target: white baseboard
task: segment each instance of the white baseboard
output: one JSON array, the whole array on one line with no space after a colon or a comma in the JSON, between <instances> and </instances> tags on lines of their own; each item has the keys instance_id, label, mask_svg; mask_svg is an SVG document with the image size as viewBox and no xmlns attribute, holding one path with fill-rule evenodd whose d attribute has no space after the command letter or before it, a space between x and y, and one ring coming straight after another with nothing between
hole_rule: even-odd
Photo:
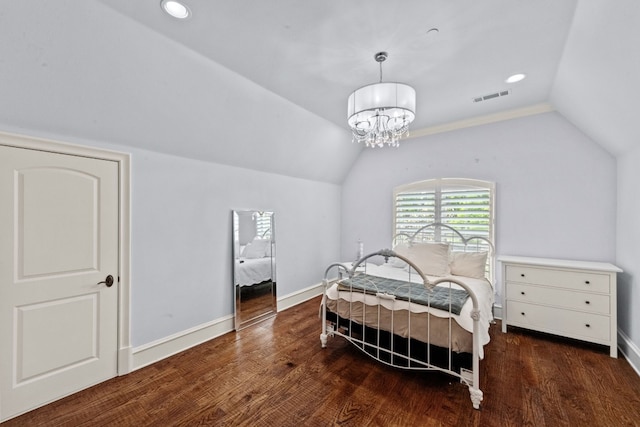
<instances>
[{"instance_id":1,"label":"white baseboard","mask_svg":"<svg viewBox=\"0 0 640 427\"><path fill-rule=\"evenodd\" d=\"M133 354L132 349L129 345L128 347L123 347L118 350L118 375L125 375L129 373L133 370Z\"/></svg>"},{"instance_id":2,"label":"white baseboard","mask_svg":"<svg viewBox=\"0 0 640 427\"><path fill-rule=\"evenodd\" d=\"M234 317L230 315L161 339L135 348L122 348L119 355L121 367L119 374L122 375L149 365L200 344L234 330ZM320 283L285 296L278 299L278 311L282 311L292 307L322 294L324 284ZM618 331L618 343L619 349L640 377L640 348L627 337L623 332ZM498 319L502 318L502 307L494 304L494 317Z\"/></svg>"},{"instance_id":3,"label":"white baseboard","mask_svg":"<svg viewBox=\"0 0 640 427\"><path fill-rule=\"evenodd\" d=\"M135 348L131 352L130 348L121 355L123 367L129 369L121 371L120 375L142 368L195 346L234 330L234 315L230 315L189 329L155 341ZM320 283L279 298L277 302L278 311L282 311L322 294L324 286Z\"/></svg>"},{"instance_id":4,"label":"white baseboard","mask_svg":"<svg viewBox=\"0 0 640 427\"><path fill-rule=\"evenodd\" d=\"M189 329L155 341L135 348L133 350L132 370L136 370L154 363L190 348L234 330L234 317L231 315Z\"/></svg>"},{"instance_id":5,"label":"white baseboard","mask_svg":"<svg viewBox=\"0 0 640 427\"><path fill-rule=\"evenodd\" d=\"M618 349L624 356L635 371L640 377L640 349L636 344L631 341L629 337L625 335L622 331L618 330Z\"/></svg>"},{"instance_id":6,"label":"white baseboard","mask_svg":"<svg viewBox=\"0 0 640 427\"><path fill-rule=\"evenodd\" d=\"M324 290L322 282L293 293L284 296L278 299L277 304L278 312L285 310L322 294Z\"/></svg>"},{"instance_id":7,"label":"white baseboard","mask_svg":"<svg viewBox=\"0 0 640 427\"><path fill-rule=\"evenodd\" d=\"M494 304L493 309L493 311L494 319L502 319L502 306L498 304Z\"/></svg>"}]
</instances>

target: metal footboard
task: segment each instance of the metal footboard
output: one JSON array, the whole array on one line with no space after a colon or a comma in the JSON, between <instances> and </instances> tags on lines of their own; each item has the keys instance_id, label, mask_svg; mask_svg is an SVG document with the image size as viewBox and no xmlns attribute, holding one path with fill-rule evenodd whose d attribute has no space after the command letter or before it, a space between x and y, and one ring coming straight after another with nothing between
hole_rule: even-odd
<instances>
[{"instance_id":1,"label":"metal footboard","mask_svg":"<svg viewBox=\"0 0 640 427\"><path fill-rule=\"evenodd\" d=\"M457 378L468 387L473 407L479 409L483 394L479 387L479 368L480 352L479 325L480 313L478 300L472 288L461 281L451 277L430 281L411 260L388 249L384 249L365 256L348 268L344 264L334 263L327 267L323 281L324 289L321 309L322 327L320 338L322 347L326 347L328 338L334 336L343 337L367 355L386 365L404 369L443 372ZM368 290L364 292L351 286L343 287L340 292L346 292L348 297L329 300L327 293L336 280L329 277L337 272L337 280L350 279L361 273L366 273L367 259L383 256L387 262L390 257L397 257L409 265L407 282L409 298L403 284L398 288L403 295L401 301L396 295L378 290L372 284L374 291ZM456 286L467 291L473 307L470 314L473 322L472 344L463 350L467 352L471 346L470 359L456 350L459 346L456 321L451 313L451 298L449 298L449 316L446 309L432 307L430 294L437 285L451 292ZM426 289L427 304L412 301L411 275L417 275ZM329 303L336 306L335 312L327 309Z\"/></svg>"}]
</instances>

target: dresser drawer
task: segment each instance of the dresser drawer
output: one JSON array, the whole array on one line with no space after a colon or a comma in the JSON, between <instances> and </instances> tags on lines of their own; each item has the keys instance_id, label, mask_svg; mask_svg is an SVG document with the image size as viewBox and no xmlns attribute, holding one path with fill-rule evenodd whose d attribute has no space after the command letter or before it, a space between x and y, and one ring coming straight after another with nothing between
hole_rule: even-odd
<instances>
[{"instance_id":1,"label":"dresser drawer","mask_svg":"<svg viewBox=\"0 0 640 427\"><path fill-rule=\"evenodd\" d=\"M509 283L506 292L506 296L508 300L515 300L528 303L533 303L596 313L607 315L610 314L610 298L608 295L588 293L559 288L552 288L536 286L518 283Z\"/></svg>"},{"instance_id":2,"label":"dresser drawer","mask_svg":"<svg viewBox=\"0 0 640 427\"><path fill-rule=\"evenodd\" d=\"M610 278L608 274L601 274L593 272L563 270L513 265L507 265L505 269L506 271L506 281L534 284L552 286L583 291L597 292L609 294L610 290Z\"/></svg>"},{"instance_id":3,"label":"dresser drawer","mask_svg":"<svg viewBox=\"0 0 640 427\"><path fill-rule=\"evenodd\" d=\"M610 341L610 318L599 314L579 312L552 307L543 306L516 301L507 301L507 316L509 324L529 329L580 339L592 341L606 342Z\"/></svg>"}]
</instances>

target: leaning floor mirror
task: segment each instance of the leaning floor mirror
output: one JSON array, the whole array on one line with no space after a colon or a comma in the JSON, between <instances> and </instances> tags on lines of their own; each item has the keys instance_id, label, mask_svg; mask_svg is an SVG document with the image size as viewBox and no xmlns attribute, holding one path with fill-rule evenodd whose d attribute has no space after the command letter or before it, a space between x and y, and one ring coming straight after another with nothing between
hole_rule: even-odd
<instances>
[{"instance_id":1,"label":"leaning floor mirror","mask_svg":"<svg viewBox=\"0 0 640 427\"><path fill-rule=\"evenodd\" d=\"M276 315L277 310L276 297L276 263L274 213L266 211L240 210L233 210L233 254L234 266L233 270L235 302L235 329L239 330Z\"/></svg>"}]
</instances>

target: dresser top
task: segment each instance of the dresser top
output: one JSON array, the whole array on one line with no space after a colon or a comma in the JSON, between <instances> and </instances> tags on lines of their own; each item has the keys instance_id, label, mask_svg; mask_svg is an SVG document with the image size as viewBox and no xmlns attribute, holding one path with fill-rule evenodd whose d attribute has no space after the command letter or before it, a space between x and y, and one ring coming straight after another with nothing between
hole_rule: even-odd
<instances>
[{"instance_id":1,"label":"dresser top","mask_svg":"<svg viewBox=\"0 0 640 427\"><path fill-rule=\"evenodd\" d=\"M613 264L602 262L572 260L556 259L504 255L496 257L498 261L504 263L513 263L527 265L550 267L568 268L586 270L590 270L608 272L622 272L623 270Z\"/></svg>"}]
</instances>

